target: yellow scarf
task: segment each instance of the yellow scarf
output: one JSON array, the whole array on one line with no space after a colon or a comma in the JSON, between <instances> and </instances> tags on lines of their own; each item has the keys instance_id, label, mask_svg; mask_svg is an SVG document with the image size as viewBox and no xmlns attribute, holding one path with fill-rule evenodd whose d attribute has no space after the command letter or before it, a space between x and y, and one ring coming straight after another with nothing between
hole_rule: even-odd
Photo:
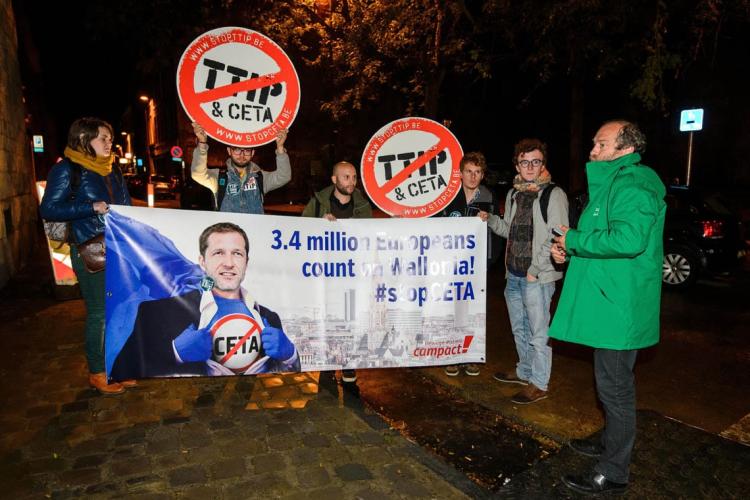
<instances>
[{"instance_id":1,"label":"yellow scarf","mask_svg":"<svg viewBox=\"0 0 750 500\"><path fill-rule=\"evenodd\" d=\"M68 147L66 147L64 151L64 156L87 169L96 173L102 176L108 176L112 171L112 163L113 159L112 155L105 157L98 156L93 159L86 154Z\"/></svg>"}]
</instances>

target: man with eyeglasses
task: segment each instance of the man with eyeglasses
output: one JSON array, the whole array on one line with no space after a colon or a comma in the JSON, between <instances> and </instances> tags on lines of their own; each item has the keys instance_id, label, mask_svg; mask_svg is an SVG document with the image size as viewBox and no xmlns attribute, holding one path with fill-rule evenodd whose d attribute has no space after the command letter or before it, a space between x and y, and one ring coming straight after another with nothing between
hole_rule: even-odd
<instances>
[{"instance_id":1,"label":"man with eyeglasses","mask_svg":"<svg viewBox=\"0 0 750 500\"><path fill-rule=\"evenodd\" d=\"M193 121L192 126L197 139L197 146L194 151L191 166L191 176L195 181L211 190L214 195L215 209L224 212L263 214L263 199L265 194L288 183L291 178L291 167L289 157L284 146L287 136L287 129L280 129L276 136L276 171L264 171L252 161L255 149L238 147L227 147L228 158L226 162L227 170L223 172L217 168L208 168L208 138L204 129L197 123Z\"/></svg>"},{"instance_id":2,"label":"man with eyeglasses","mask_svg":"<svg viewBox=\"0 0 750 500\"><path fill-rule=\"evenodd\" d=\"M548 384L551 373L552 351L549 345L550 304L555 290L555 282L562 278L563 273L556 268L550 257L552 242L552 228L568 224L568 203L566 193L551 182L551 176L546 167L547 145L538 139L525 138L515 145L513 161L518 174L514 179L514 187L506 196L505 211L503 217L482 212L478 216L487 222L491 230L507 239L506 256L506 282L505 295L512 331L519 360L514 370L494 374L494 378L501 382L525 386L522 390L512 397L511 401L517 404L528 404L547 398Z\"/></svg>"},{"instance_id":3,"label":"man with eyeglasses","mask_svg":"<svg viewBox=\"0 0 750 500\"><path fill-rule=\"evenodd\" d=\"M494 213L495 202L493 194L490 190L481 184L487 167L484 155L480 152L469 152L460 160L460 168L462 187L455 199L439 214L444 217L452 217L475 216L481 211ZM480 368L478 364L469 363L461 365L447 365L444 370L447 376L454 377L460 375L460 368L463 368L465 374L469 376L480 376ZM490 253L490 248L488 248L488 258Z\"/></svg>"}]
</instances>

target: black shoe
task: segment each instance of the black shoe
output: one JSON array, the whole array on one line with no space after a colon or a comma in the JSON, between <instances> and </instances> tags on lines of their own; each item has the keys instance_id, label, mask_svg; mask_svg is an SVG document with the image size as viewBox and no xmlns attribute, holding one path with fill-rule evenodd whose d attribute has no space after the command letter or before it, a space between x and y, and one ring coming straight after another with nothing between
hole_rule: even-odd
<instances>
[{"instance_id":1,"label":"black shoe","mask_svg":"<svg viewBox=\"0 0 750 500\"><path fill-rule=\"evenodd\" d=\"M592 475L578 476L567 475L562 477L562 481L565 486L577 492L585 494L595 494L608 492L613 493L624 493L627 487L627 483L618 483L607 480L602 474L596 473Z\"/></svg>"},{"instance_id":2,"label":"black shoe","mask_svg":"<svg viewBox=\"0 0 750 500\"><path fill-rule=\"evenodd\" d=\"M346 370L342 370L342 381L345 382L349 383L356 382L357 379L356 370L348 370L344 369Z\"/></svg>"},{"instance_id":3,"label":"black shoe","mask_svg":"<svg viewBox=\"0 0 750 500\"><path fill-rule=\"evenodd\" d=\"M600 457L604 450L603 446L599 443L587 440L579 439L573 439L568 443L570 447L576 452L582 455L590 457Z\"/></svg>"}]
</instances>

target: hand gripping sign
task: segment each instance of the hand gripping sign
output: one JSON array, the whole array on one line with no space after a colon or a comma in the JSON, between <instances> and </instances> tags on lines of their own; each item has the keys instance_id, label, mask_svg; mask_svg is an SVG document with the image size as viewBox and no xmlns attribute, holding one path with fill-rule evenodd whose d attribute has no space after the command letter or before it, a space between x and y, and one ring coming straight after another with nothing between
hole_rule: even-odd
<instances>
[{"instance_id":1,"label":"hand gripping sign","mask_svg":"<svg viewBox=\"0 0 750 500\"><path fill-rule=\"evenodd\" d=\"M178 93L183 107L190 118L200 124L209 136L223 143L235 146L252 147L259 146L273 141L278 130L289 127L294 120L299 109L300 97L299 79L290 59L282 49L269 38L255 31L237 27L224 27L204 33L190 44L181 57L177 73Z\"/></svg>"},{"instance_id":2,"label":"hand gripping sign","mask_svg":"<svg viewBox=\"0 0 750 500\"><path fill-rule=\"evenodd\" d=\"M261 340L260 334L261 330L260 326L251 316L236 313L225 316L216 322L211 328L213 360L221 364L236 373L242 373L248 369L258 357L260 352Z\"/></svg>"},{"instance_id":3,"label":"hand gripping sign","mask_svg":"<svg viewBox=\"0 0 750 500\"><path fill-rule=\"evenodd\" d=\"M441 124L425 118L412 117L394 121L379 129L368 143L361 160L363 187L376 205L388 214L410 218L429 217L439 212L453 200L461 189L460 162L463 155L462 148L453 134Z\"/></svg>"}]
</instances>

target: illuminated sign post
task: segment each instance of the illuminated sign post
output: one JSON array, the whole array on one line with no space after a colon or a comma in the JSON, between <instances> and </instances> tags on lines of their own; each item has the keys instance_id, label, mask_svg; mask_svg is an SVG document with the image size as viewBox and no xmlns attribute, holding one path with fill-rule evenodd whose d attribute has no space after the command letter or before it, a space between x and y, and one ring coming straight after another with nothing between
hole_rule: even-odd
<instances>
[{"instance_id":1,"label":"illuminated sign post","mask_svg":"<svg viewBox=\"0 0 750 500\"><path fill-rule=\"evenodd\" d=\"M44 152L44 145L43 136L41 135L33 135L33 152L36 153L40 153Z\"/></svg>"},{"instance_id":2,"label":"illuminated sign post","mask_svg":"<svg viewBox=\"0 0 750 500\"><path fill-rule=\"evenodd\" d=\"M702 130L703 126L703 120L704 110L702 109L696 109L682 110L680 118L680 132L689 132L688 151L686 179L686 186L690 186L691 176L691 166L693 143L693 132Z\"/></svg>"}]
</instances>

